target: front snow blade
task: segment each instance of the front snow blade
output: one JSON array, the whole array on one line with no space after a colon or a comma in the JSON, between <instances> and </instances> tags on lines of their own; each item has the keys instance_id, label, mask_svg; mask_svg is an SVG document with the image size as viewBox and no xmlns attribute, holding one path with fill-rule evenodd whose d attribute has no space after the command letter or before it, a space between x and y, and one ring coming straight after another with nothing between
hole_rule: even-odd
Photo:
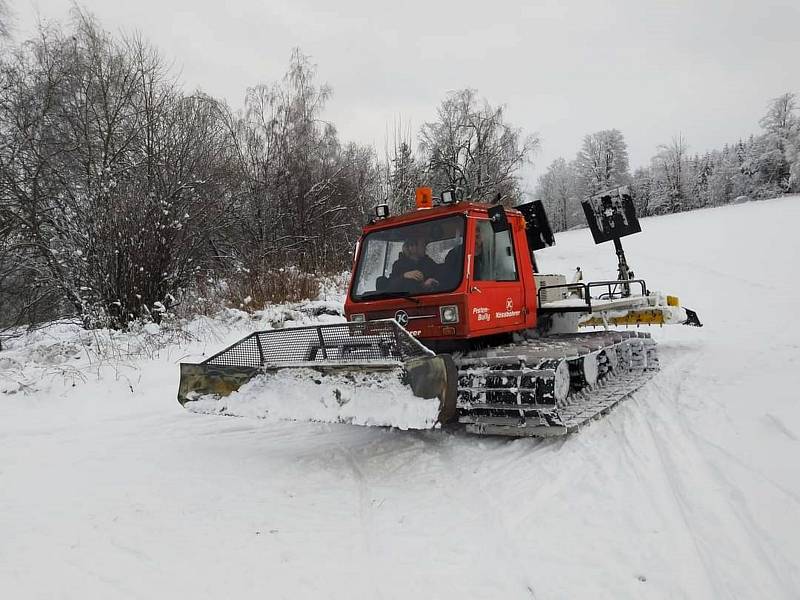
<instances>
[{"instance_id":1,"label":"front snow blade","mask_svg":"<svg viewBox=\"0 0 800 600\"><path fill-rule=\"evenodd\" d=\"M457 378L454 362L449 355L435 355L414 338L393 319L363 323L346 323L256 332L199 364L181 364L181 377L178 398L182 405L195 412L258 417L280 420L301 420L389 426L410 429L428 428L454 419Z\"/></svg>"}]
</instances>

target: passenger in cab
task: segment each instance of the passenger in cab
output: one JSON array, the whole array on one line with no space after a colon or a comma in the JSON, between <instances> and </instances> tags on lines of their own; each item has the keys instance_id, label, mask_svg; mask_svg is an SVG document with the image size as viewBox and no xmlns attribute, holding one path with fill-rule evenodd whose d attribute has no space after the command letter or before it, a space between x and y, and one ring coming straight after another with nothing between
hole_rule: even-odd
<instances>
[{"instance_id":1,"label":"passenger in cab","mask_svg":"<svg viewBox=\"0 0 800 600\"><path fill-rule=\"evenodd\" d=\"M463 253L463 243L459 241L459 244L452 248L448 253L441 268L441 278L443 287L448 288L454 288L459 282L455 279L462 273ZM477 226L476 231L475 244L473 256L473 280L484 280L484 249L481 228Z\"/></svg>"}]
</instances>

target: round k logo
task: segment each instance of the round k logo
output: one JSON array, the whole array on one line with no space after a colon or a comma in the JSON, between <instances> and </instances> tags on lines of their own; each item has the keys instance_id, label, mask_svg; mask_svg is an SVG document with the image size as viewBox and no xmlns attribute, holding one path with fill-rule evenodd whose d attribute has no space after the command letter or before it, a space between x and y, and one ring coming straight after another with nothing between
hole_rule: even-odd
<instances>
[{"instance_id":1,"label":"round k logo","mask_svg":"<svg viewBox=\"0 0 800 600\"><path fill-rule=\"evenodd\" d=\"M394 316L395 319L401 326L405 327L409 321L409 317L407 313L403 310L398 310Z\"/></svg>"}]
</instances>

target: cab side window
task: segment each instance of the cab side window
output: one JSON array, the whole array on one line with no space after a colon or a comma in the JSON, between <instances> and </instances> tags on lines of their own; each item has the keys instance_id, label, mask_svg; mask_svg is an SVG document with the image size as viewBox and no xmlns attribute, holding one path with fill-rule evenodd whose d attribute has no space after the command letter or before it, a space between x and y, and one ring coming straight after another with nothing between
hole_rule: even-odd
<instances>
[{"instance_id":1,"label":"cab side window","mask_svg":"<svg viewBox=\"0 0 800 600\"><path fill-rule=\"evenodd\" d=\"M481 281L517 281L517 271L513 245L509 231L494 233L489 221L482 220L477 222L474 254L474 280Z\"/></svg>"}]
</instances>

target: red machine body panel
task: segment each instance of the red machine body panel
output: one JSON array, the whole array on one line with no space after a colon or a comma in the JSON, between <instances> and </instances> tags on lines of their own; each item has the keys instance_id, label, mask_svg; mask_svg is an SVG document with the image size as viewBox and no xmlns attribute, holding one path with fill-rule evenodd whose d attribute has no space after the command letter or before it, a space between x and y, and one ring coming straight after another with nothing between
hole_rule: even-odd
<instances>
[{"instance_id":1,"label":"red machine body panel","mask_svg":"<svg viewBox=\"0 0 800 600\"><path fill-rule=\"evenodd\" d=\"M537 296L531 257L526 238L524 217L517 210L505 209L509 225L508 233L492 234L488 213L489 205L469 202L463 202L452 205L421 210L377 221L364 227L355 255L353 271L345 303L345 315L350 321L354 315L363 315L366 321L395 317L410 332L421 339L442 340L468 339L512 332L535 327L537 314ZM429 222L458 214L466 218L463 233L463 267L460 281L452 291L438 293L433 290L410 296L372 299L359 298L354 292L359 276L359 265L365 250L362 242L370 233L400 228L414 223ZM496 267L490 277L479 272L489 270L481 265L485 262L486 250L476 257L476 237L486 238L494 234L492 266L502 263L503 273ZM457 306L458 323L442 323L441 308Z\"/></svg>"}]
</instances>

